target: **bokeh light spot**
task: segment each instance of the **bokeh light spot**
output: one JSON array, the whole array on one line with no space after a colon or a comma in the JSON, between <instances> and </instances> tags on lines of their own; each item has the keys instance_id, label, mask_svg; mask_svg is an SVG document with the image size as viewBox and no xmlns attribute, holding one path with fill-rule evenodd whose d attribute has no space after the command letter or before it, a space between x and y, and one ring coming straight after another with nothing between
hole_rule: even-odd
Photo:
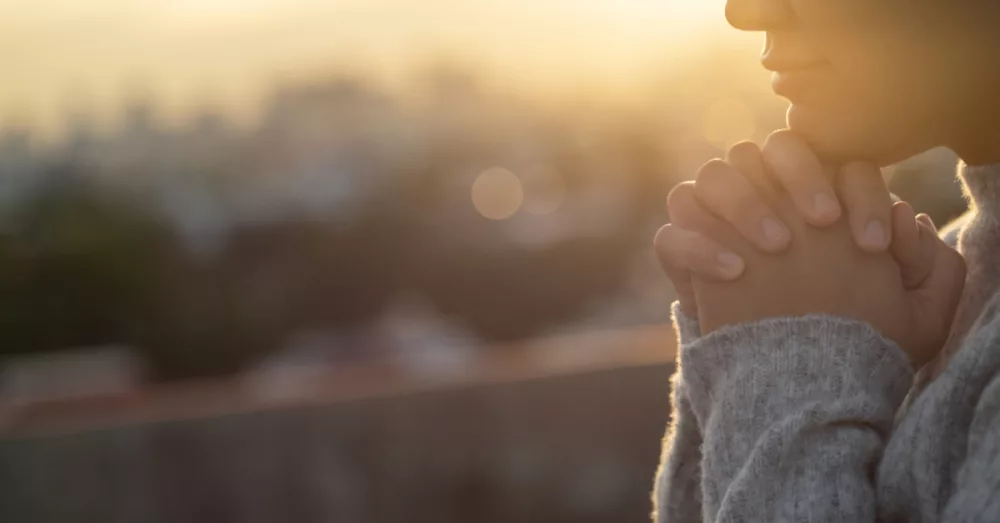
<instances>
[{"instance_id":1,"label":"bokeh light spot","mask_svg":"<svg viewBox=\"0 0 1000 523\"><path fill-rule=\"evenodd\" d=\"M564 179L558 171L548 166L536 166L527 171L523 181L526 193L523 205L523 210L531 215L544 216L557 212L565 200L567 188Z\"/></svg>"},{"instance_id":2,"label":"bokeh light spot","mask_svg":"<svg viewBox=\"0 0 1000 523\"><path fill-rule=\"evenodd\" d=\"M493 220L504 220L514 215L521 207L524 197L524 190L520 179L508 170L500 168L491 168L479 174L472 187L472 202L478 212L486 218Z\"/></svg>"},{"instance_id":3,"label":"bokeh light spot","mask_svg":"<svg viewBox=\"0 0 1000 523\"><path fill-rule=\"evenodd\" d=\"M727 149L740 142L753 136L756 129L756 118L752 109L744 102L735 98L725 98L717 101L708 109L704 117L702 130L705 139L715 147L722 149Z\"/></svg>"}]
</instances>

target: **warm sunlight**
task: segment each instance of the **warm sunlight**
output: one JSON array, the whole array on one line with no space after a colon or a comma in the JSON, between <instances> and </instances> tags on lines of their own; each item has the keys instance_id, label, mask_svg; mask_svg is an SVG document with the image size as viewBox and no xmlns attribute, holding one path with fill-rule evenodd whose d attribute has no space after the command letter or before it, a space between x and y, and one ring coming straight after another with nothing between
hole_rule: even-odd
<instances>
[{"instance_id":1,"label":"warm sunlight","mask_svg":"<svg viewBox=\"0 0 1000 523\"><path fill-rule=\"evenodd\" d=\"M217 19L236 18L243 18L248 16L257 15L267 11L278 9L283 3L275 0L173 0L169 2L163 2L160 8L167 13L184 17Z\"/></svg>"},{"instance_id":2,"label":"warm sunlight","mask_svg":"<svg viewBox=\"0 0 1000 523\"><path fill-rule=\"evenodd\" d=\"M701 18L718 14L725 4L725 0L619 0L614 2L606 2L609 9L632 13L637 16L644 17L659 14L666 14L682 18Z\"/></svg>"},{"instance_id":3,"label":"warm sunlight","mask_svg":"<svg viewBox=\"0 0 1000 523\"><path fill-rule=\"evenodd\" d=\"M986 293L1000 277L1000 223L991 177L1000 180L1000 147L990 147L1000 61L984 59L1000 47L1000 0L20 0L0 0L0 523L83 521L184 523L321 521L394 523L687 521L712 512L729 520L781 513L789 522L891 512L936 521L944 507L957 518L1000 522L999 389L1000 323ZM934 144L950 145L901 163L891 164ZM912 381L923 397L905 402Z\"/></svg>"},{"instance_id":4,"label":"warm sunlight","mask_svg":"<svg viewBox=\"0 0 1000 523\"><path fill-rule=\"evenodd\" d=\"M646 20L650 18L668 17L678 19L700 19L717 14L724 4L724 0L587 0L572 2L549 2L544 6L537 3L523 0L509 0L501 3L509 8L513 7L519 10L544 12L550 10L565 12L575 10L583 12L594 12L615 17L632 18L637 21ZM229 16L242 16L265 10L286 10L309 4L302 0L295 1L267 0L177 0L160 4L164 10L192 15L220 17ZM364 2L357 0L341 0L330 4L339 8L349 8L382 6L400 8L399 3L392 0L371 0ZM421 7L429 11L440 10L448 10L447 6L431 6L422 3ZM481 1L480 4L500 4L493 1Z\"/></svg>"},{"instance_id":5,"label":"warm sunlight","mask_svg":"<svg viewBox=\"0 0 1000 523\"><path fill-rule=\"evenodd\" d=\"M25 123L51 134L67 106L82 106L104 120L117 104L139 92L153 99L168 119L181 119L194 108L213 104L243 119L254 118L252 109L280 78L317 74L334 69L346 69L380 80L409 78L423 67L440 61L459 64L497 86L533 96L557 99L570 95L632 97L658 77L675 72L675 61L719 42L718 34L739 37L725 26L722 0L472 0L465 2L411 2L404 0L179 0L93 0L82 5L71 0L0 1L0 32L10 42L18 42L17 52L0 53L0 118Z\"/></svg>"},{"instance_id":6,"label":"warm sunlight","mask_svg":"<svg viewBox=\"0 0 1000 523\"><path fill-rule=\"evenodd\" d=\"M703 126L704 138L715 147L724 150L729 148L739 142L754 136L756 129L755 116L752 108L741 100L734 98L725 98L715 102L707 111L704 117Z\"/></svg>"}]
</instances>

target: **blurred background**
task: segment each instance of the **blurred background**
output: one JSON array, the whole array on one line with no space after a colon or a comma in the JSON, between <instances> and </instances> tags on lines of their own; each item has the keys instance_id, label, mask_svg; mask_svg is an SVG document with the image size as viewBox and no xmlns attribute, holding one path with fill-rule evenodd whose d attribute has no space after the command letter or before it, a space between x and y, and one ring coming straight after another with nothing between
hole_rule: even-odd
<instances>
[{"instance_id":1,"label":"blurred background","mask_svg":"<svg viewBox=\"0 0 1000 523\"><path fill-rule=\"evenodd\" d=\"M726 27L722 0L38 0L0 1L0 521L203 522L646 521L660 441L669 416L669 383L675 352L668 307L674 296L651 251L652 234L666 221L665 194L708 160L742 139L760 140L783 123L784 103L770 93L768 74L757 65L761 39ZM943 223L963 210L950 152L934 151L886 171L895 192Z\"/></svg>"}]
</instances>

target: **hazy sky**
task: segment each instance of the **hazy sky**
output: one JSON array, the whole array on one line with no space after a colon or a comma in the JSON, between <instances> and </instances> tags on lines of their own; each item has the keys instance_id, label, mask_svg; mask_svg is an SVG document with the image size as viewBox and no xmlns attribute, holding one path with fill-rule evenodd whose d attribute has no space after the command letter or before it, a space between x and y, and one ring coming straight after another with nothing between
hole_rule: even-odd
<instances>
[{"instance_id":1,"label":"hazy sky","mask_svg":"<svg viewBox=\"0 0 1000 523\"><path fill-rule=\"evenodd\" d=\"M89 106L104 114L125 98L144 91L171 111L182 114L185 107L211 103L233 108L253 104L277 79L318 73L344 66L389 77L401 74L432 58L444 57L481 66L513 84L537 82L539 89L569 88L582 83L605 84L626 83L640 71L662 65L671 57L685 54L718 40L720 33L743 39L725 27L722 12L725 0L0 0L0 119L53 125L60 113L72 106Z\"/></svg>"}]
</instances>

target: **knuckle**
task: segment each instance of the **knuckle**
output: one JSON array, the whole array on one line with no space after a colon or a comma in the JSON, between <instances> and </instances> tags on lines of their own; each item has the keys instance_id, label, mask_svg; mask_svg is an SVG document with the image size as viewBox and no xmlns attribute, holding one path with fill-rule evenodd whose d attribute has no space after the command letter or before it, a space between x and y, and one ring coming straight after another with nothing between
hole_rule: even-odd
<instances>
[{"instance_id":1,"label":"knuckle","mask_svg":"<svg viewBox=\"0 0 1000 523\"><path fill-rule=\"evenodd\" d=\"M752 210L758 212L766 207L765 201L752 182L743 176L740 176L731 183L729 193L732 200L732 204L737 210L746 211Z\"/></svg>"},{"instance_id":2,"label":"knuckle","mask_svg":"<svg viewBox=\"0 0 1000 523\"><path fill-rule=\"evenodd\" d=\"M893 214L892 201L870 190L865 190L857 187L853 190L842 189L841 200L848 211L851 221L859 225L866 224L872 219L876 219L886 223L891 223Z\"/></svg>"},{"instance_id":3,"label":"knuckle","mask_svg":"<svg viewBox=\"0 0 1000 523\"><path fill-rule=\"evenodd\" d=\"M703 165L699 170L698 176L695 182L695 191L697 196L704 201L713 201L724 195L728 186L733 179L733 170L727 163L720 159L714 159Z\"/></svg>"},{"instance_id":4,"label":"knuckle","mask_svg":"<svg viewBox=\"0 0 1000 523\"><path fill-rule=\"evenodd\" d=\"M661 264L665 269L675 268L677 266L676 241L677 235L669 224L660 229L657 233L654 239L654 249Z\"/></svg>"},{"instance_id":5,"label":"knuckle","mask_svg":"<svg viewBox=\"0 0 1000 523\"><path fill-rule=\"evenodd\" d=\"M673 218L675 212L682 212L683 209L687 208L688 204L696 198L694 182L684 182L674 187L668 194L667 201L668 212Z\"/></svg>"},{"instance_id":6,"label":"knuckle","mask_svg":"<svg viewBox=\"0 0 1000 523\"><path fill-rule=\"evenodd\" d=\"M873 177L881 178L881 170L874 164L870 162L858 161L854 161L846 164L843 169L846 174L863 177L869 179Z\"/></svg>"},{"instance_id":7,"label":"knuckle","mask_svg":"<svg viewBox=\"0 0 1000 523\"><path fill-rule=\"evenodd\" d=\"M660 228L654 238L654 246L658 252L668 256L677 251L679 247L683 246L689 238L683 229L670 224Z\"/></svg>"},{"instance_id":8,"label":"knuckle","mask_svg":"<svg viewBox=\"0 0 1000 523\"><path fill-rule=\"evenodd\" d=\"M704 269L706 264L713 265L714 256L718 248L714 242L700 233L691 231L688 235L680 250L680 254L684 259L686 265L696 270L699 268Z\"/></svg>"},{"instance_id":9,"label":"knuckle","mask_svg":"<svg viewBox=\"0 0 1000 523\"><path fill-rule=\"evenodd\" d=\"M783 129L772 132L765 140L761 150L764 156L799 146L799 138L795 133L787 129Z\"/></svg>"},{"instance_id":10,"label":"knuckle","mask_svg":"<svg viewBox=\"0 0 1000 523\"><path fill-rule=\"evenodd\" d=\"M714 160L703 167L695 186L697 196L710 210L731 220L742 217L761 214L764 205L748 180L740 173L727 163L720 160Z\"/></svg>"},{"instance_id":11,"label":"knuckle","mask_svg":"<svg viewBox=\"0 0 1000 523\"><path fill-rule=\"evenodd\" d=\"M751 226L760 217L765 213L765 207L760 201L756 194L751 190L747 184L735 184L727 198L725 207L717 210L723 215L729 218L739 228Z\"/></svg>"},{"instance_id":12,"label":"knuckle","mask_svg":"<svg viewBox=\"0 0 1000 523\"><path fill-rule=\"evenodd\" d=\"M777 131L767 138L762 149L762 154L765 162L771 169L772 176L780 181L785 187L794 191L800 190L813 190L820 185L826 186L830 183L823 168L818 159L809 147L796 135L790 131Z\"/></svg>"},{"instance_id":13,"label":"knuckle","mask_svg":"<svg viewBox=\"0 0 1000 523\"><path fill-rule=\"evenodd\" d=\"M708 161L699 168L697 179L698 182L707 177L717 176L719 173L723 173L730 169L729 165L723 160L719 158L715 158Z\"/></svg>"},{"instance_id":14,"label":"knuckle","mask_svg":"<svg viewBox=\"0 0 1000 523\"><path fill-rule=\"evenodd\" d=\"M654 239L654 247L662 265L665 269L675 271L684 271L697 269L705 257L706 247L704 239L700 234L667 224L659 230Z\"/></svg>"},{"instance_id":15,"label":"knuckle","mask_svg":"<svg viewBox=\"0 0 1000 523\"><path fill-rule=\"evenodd\" d=\"M759 156L761 153L760 147L754 142L749 140L740 142L732 146L728 152L728 157L733 158L746 158Z\"/></svg>"},{"instance_id":16,"label":"knuckle","mask_svg":"<svg viewBox=\"0 0 1000 523\"><path fill-rule=\"evenodd\" d=\"M882 198L883 197L891 202L892 199L884 182L883 182L881 170L872 164L861 162L854 162L843 167L840 178L842 187L845 191L854 191L861 192Z\"/></svg>"},{"instance_id":17,"label":"knuckle","mask_svg":"<svg viewBox=\"0 0 1000 523\"><path fill-rule=\"evenodd\" d=\"M654 248L659 252L664 250L669 246L674 227L672 225L668 224L660 228L655 235L653 241Z\"/></svg>"}]
</instances>

